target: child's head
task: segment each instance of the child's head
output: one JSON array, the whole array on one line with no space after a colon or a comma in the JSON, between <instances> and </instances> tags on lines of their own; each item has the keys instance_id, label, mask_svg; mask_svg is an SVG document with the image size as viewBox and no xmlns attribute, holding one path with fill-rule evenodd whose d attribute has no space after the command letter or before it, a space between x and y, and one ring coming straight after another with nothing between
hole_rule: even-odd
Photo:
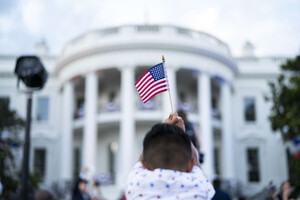
<instances>
[{"instance_id":1,"label":"child's head","mask_svg":"<svg viewBox=\"0 0 300 200\"><path fill-rule=\"evenodd\" d=\"M193 165L192 158L192 151L191 142L187 134L180 128L176 126L167 124L158 124L152 127L152 128L146 135L143 142L143 157L142 162L145 168L152 170L159 168L176 170L184 172L188 172L191 171Z\"/></svg>"}]
</instances>

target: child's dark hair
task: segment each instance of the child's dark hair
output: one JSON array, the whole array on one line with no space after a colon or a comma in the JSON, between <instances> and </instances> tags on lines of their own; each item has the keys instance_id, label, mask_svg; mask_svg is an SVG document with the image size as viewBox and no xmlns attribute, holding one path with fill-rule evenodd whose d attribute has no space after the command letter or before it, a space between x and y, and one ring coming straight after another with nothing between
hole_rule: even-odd
<instances>
[{"instance_id":1,"label":"child's dark hair","mask_svg":"<svg viewBox=\"0 0 300 200\"><path fill-rule=\"evenodd\" d=\"M176 126L167 124L155 124L152 128L146 135L143 142L143 159L150 167L154 169L158 168L179 170L184 168L192 158L191 142L187 134L180 128Z\"/></svg>"}]
</instances>

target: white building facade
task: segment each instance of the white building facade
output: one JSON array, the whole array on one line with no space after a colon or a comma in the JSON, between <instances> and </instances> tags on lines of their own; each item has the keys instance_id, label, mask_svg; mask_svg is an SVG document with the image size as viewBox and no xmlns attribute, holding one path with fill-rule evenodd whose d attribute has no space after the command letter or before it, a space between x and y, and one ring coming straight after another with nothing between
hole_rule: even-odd
<instances>
[{"instance_id":1,"label":"white building facade","mask_svg":"<svg viewBox=\"0 0 300 200\"><path fill-rule=\"evenodd\" d=\"M34 94L31 139L31 171L39 173L44 177L44 185L48 186L57 181L70 181L85 166L89 167L94 175L111 174L111 185L103 188L104 195L109 199L117 199L123 191L128 173L141 154L143 137L151 126L167 117L171 111L168 93L159 94L147 103L143 105L133 84L147 69L160 62L163 54L166 59L166 65L174 110L183 109L188 113L188 117L199 129L201 150L204 154L203 170L210 179L220 177L232 185L238 186L238 193L249 197L260 191L272 181L277 185L288 178L285 148L279 135L272 132L268 118L271 104L263 99L269 92L268 81L274 80L280 72L280 64L286 60L282 58L259 58L248 53L245 57L235 58L231 56L229 47L223 42L209 34L174 26L134 25L116 27L87 32L66 44L62 54L58 57L45 54L39 56L50 75L44 90ZM26 96L16 90L16 78L13 73L17 56L9 56L1 55L0 60L0 98L9 98L11 108L16 109L21 116L26 117Z\"/></svg>"}]
</instances>

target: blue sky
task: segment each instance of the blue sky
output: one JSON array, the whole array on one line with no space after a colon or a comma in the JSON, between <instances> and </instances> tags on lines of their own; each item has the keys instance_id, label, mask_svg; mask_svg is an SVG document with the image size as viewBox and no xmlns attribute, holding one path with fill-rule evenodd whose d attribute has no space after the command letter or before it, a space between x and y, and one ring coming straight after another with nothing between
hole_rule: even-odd
<instances>
[{"instance_id":1,"label":"blue sky","mask_svg":"<svg viewBox=\"0 0 300 200\"><path fill-rule=\"evenodd\" d=\"M210 33L228 44L234 56L241 56L241 49L244 43L249 40L255 47L255 53L259 56L294 56L300 52L300 0L212 0L208 1L198 0L84 0L0 0L0 54L23 54L34 53L34 44L44 39L48 44L51 54L58 55L62 50L64 45L73 38L87 31L107 27L128 24L139 24L143 23L154 24L167 24L180 26Z\"/></svg>"}]
</instances>

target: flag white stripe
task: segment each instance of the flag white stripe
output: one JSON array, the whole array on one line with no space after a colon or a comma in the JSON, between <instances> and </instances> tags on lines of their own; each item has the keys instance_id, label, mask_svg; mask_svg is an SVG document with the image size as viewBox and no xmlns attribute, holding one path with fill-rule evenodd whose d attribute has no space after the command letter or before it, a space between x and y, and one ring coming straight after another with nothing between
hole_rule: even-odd
<instances>
[{"instance_id":1,"label":"flag white stripe","mask_svg":"<svg viewBox=\"0 0 300 200\"><path fill-rule=\"evenodd\" d=\"M142 76L144 77L140 79L142 80L138 80L140 81L135 84L136 86L136 88L138 88L140 84L144 82L144 78L145 80L149 74L150 74L149 78L150 77L151 77L150 71L149 73L149 70L147 73Z\"/></svg>"},{"instance_id":2,"label":"flag white stripe","mask_svg":"<svg viewBox=\"0 0 300 200\"><path fill-rule=\"evenodd\" d=\"M153 77L151 76L150 76L146 79L145 80L142 84L141 82L140 86L136 89L139 91L141 91L150 84L151 84L152 79L154 81Z\"/></svg>"},{"instance_id":3,"label":"flag white stripe","mask_svg":"<svg viewBox=\"0 0 300 200\"><path fill-rule=\"evenodd\" d=\"M153 94L163 90L168 89L167 87L163 87L165 88L161 88L157 90L154 91L156 92L151 93L151 95L149 95L146 99L142 99L144 103L145 102L149 99L150 99L152 95Z\"/></svg>"},{"instance_id":4,"label":"flag white stripe","mask_svg":"<svg viewBox=\"0 0 300 200\"><path fill-rule=\"evenodd\" d=\"M148 96L152 96L150 95L156 91L156 90L161 89L158 87L167 88L167 86L164 82L164 84L161 84L154 87L145 94L141 96L142 99L147 98Z\"/></svg>"},{"instance_id":5,"label":"flag white stripe","mask_svg":"<svg viewBox=\"0 0 300 200\"><path fill-rule=\"evenodd\" d=\"M150 86L149 84L149 87L140 94L141 97L146 96L147 96L148 93L154 89L156 89L158 87L165 85L167 85L166 82L163 82L165 79L161 79L161 80L157 82L153 82ZM158 85L152 88L151 87L156 84L157 84L158 84ZM162 82L160 84L157 83Z\"/></svg>"}]
</instances>

